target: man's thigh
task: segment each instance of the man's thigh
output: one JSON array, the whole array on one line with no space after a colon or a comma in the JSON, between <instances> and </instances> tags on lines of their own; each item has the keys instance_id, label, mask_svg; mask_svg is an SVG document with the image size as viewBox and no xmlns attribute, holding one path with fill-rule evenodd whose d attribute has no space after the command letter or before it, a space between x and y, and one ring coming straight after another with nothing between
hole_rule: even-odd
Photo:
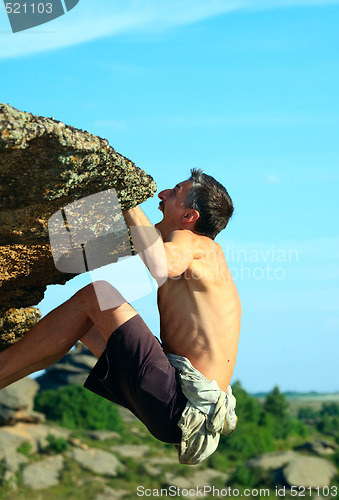
<instances>
[{"instance_id":1,"label":"man's thigh","mask_svg":"<svg viewBox=\"0 0 339 500\"><path fill-rule=\"evenodd\" d=\"M106 344L113 331L117 330L123 324L137 314L134 308L129 304L125 300L118 290L106 281L97 281L88 285L78 292L88 315L93 323L93 328L91 328L81 340L86 346L88 342L92 347L88 346L97 357L99 351L103 352ZM101 335L103 343L100 338L96 338L97 334Z\"/></svg>"}]
</instances>

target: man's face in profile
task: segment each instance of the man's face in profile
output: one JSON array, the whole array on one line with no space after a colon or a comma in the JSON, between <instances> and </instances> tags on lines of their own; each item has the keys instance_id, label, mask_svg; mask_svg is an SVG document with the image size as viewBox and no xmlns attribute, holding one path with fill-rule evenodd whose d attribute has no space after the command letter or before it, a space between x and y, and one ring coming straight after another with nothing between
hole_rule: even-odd
<instances>
[{"instance_id":1,"label":"man's face in profile","mask_svg":"<svg viewBox=\"0 0 339 500\"><path fill-rule=\"evenodd\" d=\"M158 196L161 200L159 204L159 210L163 212L163 220L179 220L185 211L185 201L190 190L193 184L192 180L186 180L177 184L174 188L161 191Z\"/></svg>"}]
</instances>

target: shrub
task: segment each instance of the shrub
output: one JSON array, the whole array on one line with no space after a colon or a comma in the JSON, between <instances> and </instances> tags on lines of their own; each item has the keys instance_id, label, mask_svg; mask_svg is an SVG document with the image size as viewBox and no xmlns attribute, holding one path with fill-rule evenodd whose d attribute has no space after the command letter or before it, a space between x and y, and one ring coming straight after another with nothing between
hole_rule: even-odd
<instances>
[{"instance_id":1,"label":"shrub","mask_svg":"<svg viewBox=\"0 0 339 500\"><path fill-rule=\"evenodd\" d=\"M75 429L81 428L85 429L122 431L122 420L116 405L83 388L82 386L65 386L55 390L46 390L38 393L35 399L35 410L44 413L48 419L64 427Z\"/></svg>"},{"instance_id":2,"label":"shrub","mask_svg":"<svg viewBox=\"0 0 339 500\"><path fill-rule=\"evenodd\" d=\"M221 436L219 450L230 463L238 462L248 459L254 455L271 451L275 449L273 434L273 428L275 424L274 418L269 414L264 412L259 402L244 390L239 382L233 383L233 392L237 400L236 411L239 419L236 430L229 436Z\"/></svg>"},{"instance_id":3,"label":"shrub","mask_svg":"<svg viewBox=\"0 0 339 500\"><path fill-rule=\"evenodd\" d=\"M44 451L49 454L57 454L62 453L68 450L69 446L69 443L65 439L61 437L57 437L52 434L49 434L46 439L48 443L48 445L45 449Z\"/></svg>"},{"instance_id":4,"label":"shrub","mask_svg":"<svg viewBox=\"0 0 339 500\"><path fill-rule=\"evenodd\" d=\"M244 464L237 468L237 469L232 476L230 482L232 485L239 486L254 487L256 484L256 478L252 471Z\"/></svg>"},{"instance_id":5,"label":"shrub","mask_svg":"<svg viewBox=\"0 0 339 500\"><path fill-rule=\"evenodd\" d=\"M22 454L26 456L29 456L32 452L32 446L30 442L29 441L25 441L18 447L17 451Z\"/></svg>"}]
</instances>

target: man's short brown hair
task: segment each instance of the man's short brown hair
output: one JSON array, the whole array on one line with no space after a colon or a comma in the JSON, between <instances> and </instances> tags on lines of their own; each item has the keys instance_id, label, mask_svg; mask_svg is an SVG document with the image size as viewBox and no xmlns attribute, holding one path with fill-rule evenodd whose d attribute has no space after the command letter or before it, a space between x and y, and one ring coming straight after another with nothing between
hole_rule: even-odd
<instances>
[{"instance_id":1,"label":"man's short brown hair","mask_svg":"<svg viewBox=\"0 0 339 500\"><path fill-rule=\"evenodd\" d=\"M192 180L193 184L187 195L185 202L185 206L198 211L200 215L199 219L195 222L194 230L199 234L214 239L219 232L225 228L234 211L233 203L226 189L217 181L211 176L203 173L201 169L191 169L191 175L190 180Z\"/></svg>"}]
</instances>

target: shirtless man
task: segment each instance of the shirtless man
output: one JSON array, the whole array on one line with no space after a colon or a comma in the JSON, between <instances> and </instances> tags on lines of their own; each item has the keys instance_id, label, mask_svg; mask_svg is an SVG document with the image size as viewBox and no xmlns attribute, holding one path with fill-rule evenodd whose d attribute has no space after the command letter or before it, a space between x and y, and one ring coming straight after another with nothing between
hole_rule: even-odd
<instances>
[{"instance_id":1,"label":"shirtless man","mask_svg":"<svg viewBox=\"0 0 339 500\"><path fill-rule=\"evenodd\" d=\"M217 233L225 227L233 212L233 204L226 190L211 177L198 170L192 170L191 178L159 193L160 203L163 219L154 227L160 232L167 265L167 277L158 290L158 305L160 316L160 334L162 345L155 338L137 313L112 286L105 282L95 282L85 287L66 302L47 315L18 342L0 354L0 389L33 372L45 368L59 359L80 339L99 360L85 383L85 387L110 400L127 407L143 421L153 435L161 440L178 444L186 439L181 451L182 463L197 463L201 457L208 456L206 436L212 434L213 439L222 432L223 426L215 423L220 415L226 423L227 404L232 396L229 386L237 355L241 310L239 297L220 246L213 241ZM192 391L192 380L202 383L201 389L206 392L206 383L212 392L208 410L198 425L204 437L194 441L187 423L192 421L192 415L183 423L185 413L201 408L194 415L195 420L201 415L204 401L198 403ZM154 228L139 206L124 212L125 219L129 227ZM215 420L206 431L206 423L212 416ZM227 425L227 434L233 430L234 425ZM99 307L98 296L102 298Z\"/></svg>"}]
</instances>

